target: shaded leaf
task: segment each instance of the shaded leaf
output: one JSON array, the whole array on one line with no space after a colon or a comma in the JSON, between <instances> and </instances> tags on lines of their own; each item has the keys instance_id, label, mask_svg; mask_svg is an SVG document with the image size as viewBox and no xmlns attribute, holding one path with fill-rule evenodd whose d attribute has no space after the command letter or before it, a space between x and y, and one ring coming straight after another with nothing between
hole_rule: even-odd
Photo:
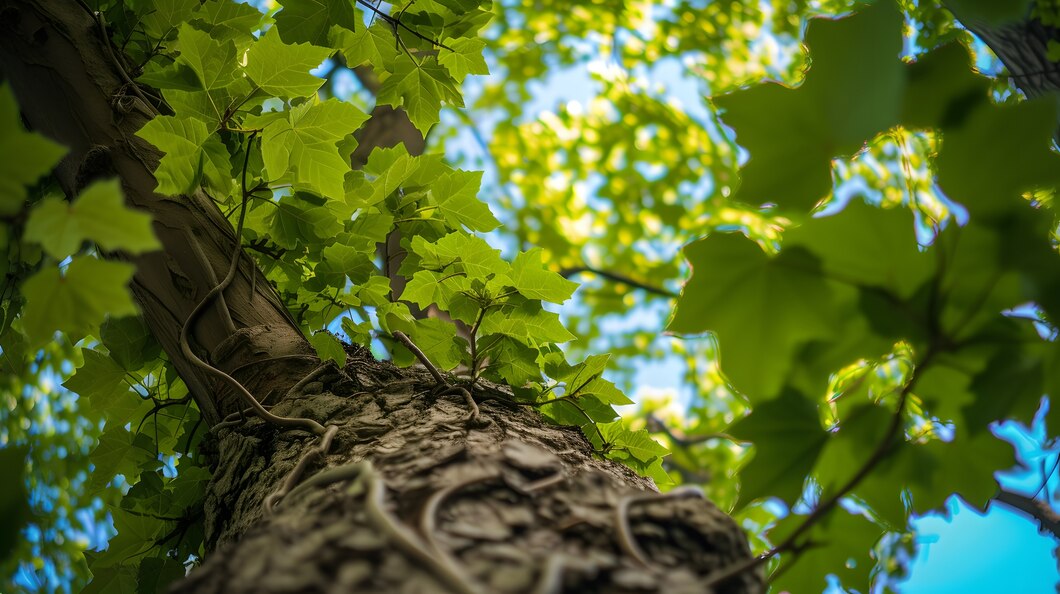
<instances>
[{"instance_id":1,"label":"shaded leaf","mask_svg":"<svg viewBox=\"0 0 1060 594\"><path fill-rule=\"evenodd\" d=\"M776 496L791 505L801 496L805 479L814 466L829 437L821 426L816 406L797 392L785 391L776 399L757 405L749 416L736 422L728 432L738 439L753 442L755 446L754 458L740 471L741 485L739 499L739 507L763 497Z\"/></svg>"},{"instance_id":2,"label":"shaded leaf","mask_svg":"<svg viewBox=\"0 0 1060 594\"><path fill-rule=\"evenodd\" d=\"M125 206L119 180L96 181L89 186L71 203L57 197L47 198L32 210L26 228L25 236L26 240L40 242L47 253L60 260L78 251L84 242L91 241L107 251L123 251L133 255L161 248L152 228L150 215Z\"/></svg>"},{"instance_id":3,"label":"shaded leaf","mask_svg":"<svg viewBox=\"0 0 1060 594\"><path fill-rule=\"evenodd\" d=\"M776 256L767 255L752 241L739 234L714 234L685 247L684 252L692 268L692 276L685 286L667 330L680 333L714 332L718 337L722 370L740 391L755 399L771 397L777 393L791 366L794 353L799 346L814 339L829 339L837 335L833 314L832 291L820 273L820 266L815 256L799 248L786 249Z\"/></svg>"},{"instance_id":4,"label":"shaded leaf","mask_svg":"<svg viewBox=\"0 0 1060 594\"><path fill-rule=\"evenodd\" d=\"M22 318L25 331L31 345L39 346L52 339L54 332L61 330L72 338L77 339L89 333L101 323L107 314L116 316L135 315L138 311L127 288L133 274L133 266L127 263L102 261L91 257L75 257L68 266L63 276L55 267L44 267L24 282L22 291L27 301Z\"/></svg>"}]
</instances>

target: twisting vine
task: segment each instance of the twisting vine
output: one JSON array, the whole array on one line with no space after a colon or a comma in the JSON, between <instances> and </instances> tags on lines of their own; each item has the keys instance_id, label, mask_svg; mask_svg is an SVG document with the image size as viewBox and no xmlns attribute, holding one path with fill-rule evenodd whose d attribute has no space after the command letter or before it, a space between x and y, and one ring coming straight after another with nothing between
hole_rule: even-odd
<instances>
[{"instance_id":1,"label":"twisting vine","mask_svg":"<svg viewBox=\"0 0 1060 594\"><path fill-rule=\"evenodd\" d=\"M426 356L407 335L400 331L394 331L393 336L407 348L425 366L436 382L436 388L441 390L437 395L462 395L471 412L466 421L472 425L478 425L482 423L479 407L470 391L466 387L451 385Z\"/></svg>"},{"instance_id":2,"label":"twisting vine","mask_svg":"<svg viewBox=\"0 0 1060 594\"><path fill-rule=\"evenodd\" d=\"M217 296L223 292L236 276L241 250L240 239L245 222L248 199L252 194L260 189L260 185L252 189L247 188L247 173L251 147L258 134L252 131L247 140L241 176L242 197L240 212L235 232L235 240L229 268L225 277L199 301L182 326L179 337L180 350L193 364L228 384L259 418L283 427L304 429L318 436L325 434L325 428L319 423L309 418L283 417L272 414L237 380L230 375L203 360L191 349L188 334L194 321L205 307Z\"/></svg>"}]
</instances>

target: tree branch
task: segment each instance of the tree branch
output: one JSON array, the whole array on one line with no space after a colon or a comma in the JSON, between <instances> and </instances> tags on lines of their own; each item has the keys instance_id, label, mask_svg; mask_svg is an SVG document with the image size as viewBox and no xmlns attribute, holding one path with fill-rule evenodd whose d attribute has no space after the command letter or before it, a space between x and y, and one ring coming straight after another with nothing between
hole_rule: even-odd
<instances>
[{"instance_id":1,"label":"tree branch","mask_svg":"<svg viewBox=\"0 0 1060 594\"><path fill-rule=\"evenodd\" d=\"M675 298L679 295L666 289L647 284L636 280L622 274L601 270L587 266L562 269L559 274L565 278L569 278L572 276L583 273L591 273L612 281L653 294L670 298Z\"/></svg>"},{"instance_id":2,"label":"tree branch","mask_svg":"<svg viewBox=\"0 0 1060 594\"><path fill-rule=\"evenodd\" d=\"M994 499L999 502L1024 513L1039 523L1040 530L1050 532L1054 538L1060 539L1060 515L1045 501L1025 495L1002 489Z\"/></svg>"}]
</instances>

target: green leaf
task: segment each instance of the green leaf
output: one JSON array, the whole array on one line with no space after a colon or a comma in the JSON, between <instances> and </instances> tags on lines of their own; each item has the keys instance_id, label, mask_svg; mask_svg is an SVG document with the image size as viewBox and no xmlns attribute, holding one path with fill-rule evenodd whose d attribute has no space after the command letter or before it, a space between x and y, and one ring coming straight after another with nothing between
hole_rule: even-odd
<instances>
[{"instance_id":1,"label":"green leaf","mask_svg":"<svg viewBox=\"0 0 1060 594\"><path fill-rule=\"evenodd\" d=\"M219 138L211 133L204 122L194 118L174 116L156 116L137 132L137 136L146 140L165 153L154 173L159 185L156 190L159 194L171 196L192 193L198 188L204 176L214 185L221 187L232 187L231 168L227 150Z\"/></svg>"},{"instance_id":2,"label":"green leaf","mask_svg":"<svg viewBox=\"0 0 1060 594\"><path fill-rule=\"evenodd\" d=\"M38 134L27 132L23 129L17 105L9 84L5 83L0 86L0 215L11 215L21 210L26 198L26 186L36 183L40 177L49 172L67 152L66 148Z\"/></svg>"},{"instance_id":3,"label":"green leaf","mask_svg":"<svg viewBox=\"0 0 1060 594\"><path fill-rule=\"evenodd\" d=\"M376 270L373 253L367 253L340 243L336 243L322 250L320 263L315 267L314 272L317 277L330 286L344 289L349 278L356 286L364 283Z\"/></svg>"},{"instance_id":4,"label":"green leaf","mask_svg":"<svg viewBox=\"0 0 1060 594\"><path fill-rule=\"evenodd\" d=\"M1047 43L1047 59L1051 62L1060 62L1060 41L1051 38Z\"/></svg>"},{"instance_id":5,"label":"green leaf","mask_svg":"<svg viewBox=\"0 0 1060 594\"><path fill-rule=\"evenodd\" d=\"M840 421L840 425L828 440L814 470L825 497L831 496L842 485L846 483L861 470L885 440L893 418L893 413L875 404L866 403L855 406ZM903 482L892 482L888 484L873 484L871 490L862 484L856 488L854 494L870 506L872 511L897 531L906 528L908 515L902 501Z\"/></svg>"},{"instance_id":6,"label":"green leaf","mask_svg":"<svg viewBox=\"0 0 1060 594\"><path fill-rule=\"evenodd\" d=\"M401 295L401 299L414 303L423 309L435 304L447 311L451 300L456 293L468 290L470 286L466 276L462 275L426 270L421 270L416 272L406 285Z\"/></svg>"},{"instance_id":7,"label":"green leaf","mask_svg":"<svg viewBox=\"0 0 1060 594\"><path fill-rule=\"evenodd\" d=\"M489 75L489 69L482 55L486 40L476 38L462 37L457 39L449 38L444 42L452 51L443 48L439 50L438 60L449 72L454 80L461 83L468 74Z\"/></svg>"},{"instance_id":8,"label":"green leaf","mask_svg":"<svg viewBox=\"0 0 1060 594\"><path fill-rule=\"evenodd\" d=\"M329 332L325 331L314 333L309 339L309 341L322 361L334 361L341 369L345 366L347 355L340 341L333 335Z\"/></svg>"},{"instance_id":9,"label":"green leaf","mask_svg":"<svg viewBox=\"0 0 1060 594\"><path fill-rule=\"evenodd\" d=\"M171 558L146 557L140 562L137 577L137 594L165 594L170 591L170 586L185 576L186 570L181 562Z\"/></svg>"},{"instance_id":10,"label":"green leaf","mask_svg":"<svg viewBox=\"0 0 1060 594\"><path fill-rule=\"evenodd\" d=\"M156 0L150 4L150 8L139 22L148 37L157 41L165 38L178 29L182 22L186 20L199 5L199 0Z\"/></svg>"},{"instance_id":11,"label":"green leaf","mask_svg":"<svg viewBox=\"0 0 1060 594\"><path fill-rule=\"evenodd\" d=\"M453 232L432 243L427 242L422 236L413 237L412 250L423 259L422 266L427 269L439 270L457 264L454 268L456 272L466 272L468 279L485 279L492 274L505 274L510 270L510 266L500 258L500 252L478 237L461 232Z\"/></svg>"},{"instance_id":12,"label":"green leaf","mask_svg":"<svg viewBox=\"0 0 1060 594\"><path fill-rule=\"evenodd\" d=\"M352 319L348 317L343 317L341 323L342 329L352 344L359 344L363 346L367 346L371 343L373 326L370 321L366 321L358 323L354 323Z\"/></svg>"},{"instance_id":13,"label":"green leaf","mask_svg":"<svg viewBox=\"0 0 1060 594\"><path fill-rule=\"evenodd\" d=\"M459 229L462 225L471 231L488 232L500 226L500 222L496 219L486 204L478 199L477 195L481 182L482 172L467 172L458 170L441 175L431 185L431 193L437 200L439 210L445 220L453 227Z\"/></svg>"},{"instance_id":14,"label":"green leaf","mask_svg":"<svg viewBox=\"0 0 1060 594\"><path fill-rule=\"evenodd\" d=\"M441 370L448 371L457 366L465 356L465 350L456 337L456 326L451 322L437 318L416 319L411 335L409 336L433 364Z\"/></svg>"},{"instance_id":15,"label":"green leaf","mask_svg":"<svg viewBox=\"0 0 1060 594\"><path fill-rule=\"evenodd\" d=\"M236 47L232 41L220 42L205 33L185 23L181 25L178 37L178 48L181 52L177 62L185 64L192 70L205 91L225 87L235 81L238 75L236 67Z\"/></svg>"},{"instance_id":16,"label":"green leaf","mask_svg":"<svg viewBox=\"0 0 1060 594\"><path fill-rule=\"evenodd\" d=\"M133 255L161 248L151 228L151 216L125 206L119 180L96 181L89 186L71 203L56 197L49 197L32 210L26 227L25 240L40 242L47 253L59 260L78 251L84 241L92 241L106 251L122 251Z\"/></svg>"},{"instance_id":17,"label":"green leaf","mask_svg":"<svg viewBox=\"0 0 1060 594\"><path fill-rule=\"evenodd\" d=\"M275 27L270 29L255 42L247 52L245 72L264 92L285 99L308 96L314 94L323 83L323 79L314 76L308 72L316 68L332 54L333 50L304 43L290 45L282 43Z\"/></svg>"},{"instance_id":18,"label":"green leaf","mask_svg":"<svg viewBox=\"0 0 1060 594\"><path fill-rule=\"evenodd\" d=\"M545 268L542 258L543 254L542 248L534 248L529 251L519 253L512 264L511 279L514 287L525 297L556 303L562 303L568 299L578 287L577 283L567 280L560 275Z\"/></svg>"},{"instance_id":19,"label":"green leaf","mask_svg":"<svg viewBox=\"0 0 1060 594\"><path fill-rule=\"evenodd\" d=\"M818 258L825 273L848 282L886 289L901 297L909 297L933 275L935 264L933 255L921 252L916 241L913 214L905 208L879 209L856 199L840 212L830 216L813 218L800 227L784 233L784 247L804 247Z\"/></svg>"},{"instance_id":20,"label":"green leaf","mask_svg":"<svg viewBox=\"0 0 1060 594\"><path fill-rule=\"evenodd\" d=\"M212 37L220 41L232 39L238 39L248 41L252 39L252 33L260 28L263 15L253 5L225 0L209 0L198 7L192 16L192 23L201 28L210 32Z\"/></svg>"},{"instance_id":21,"label":"green leaf","mask_svg":"<svg viewBox=\"0 0 1060 594\"><path fill-rule=\"evenodd\" d=\"M830 435L822 429L816 405L797 392L788 390L775 399L757 405L749 416L736 422L728 432L738 439L753 442L755 446L754 458L740 471L741 486L738 506L742 507L762 497L776 496L791 505L802 495L804 480L813 468Z\"/></svg>"},{"instance_id":22,"label":"green leaf","mask_svg":"<svg viewBox=\"0 0 1060 594\"><path fill-rule=\"evenodd\" d=\"M275 17L277 28L282 39L287 43L306 42L320 46L329 46L328 32L332 26L340 26L349 30L364 29L360 22L360 16L354 8L354 3L347 0L283 0L279 3L283 8ZM348 64L352 67L356 64Z\"/></svg>"},{"instance_id":23,"label":"green leaf","mask_svg":"<svg viewBox=\"0 0 1060 594\"><path fill-rule=\"evenodd\" d=\"M347 61L348 66L353 67L368 64L387 72L392 71L399 53L399 47L396 42L393 32L380 18L367 27L362 26L353 30L338 26L332 27L330 31L330 45L341 50Z\"/></svg>"},{"instance_id":24,"label":"green leaf","mask_svg":"<svg viewBox=\"0 0 1060 594\"><path fill-rule=\"evenodd\" d=\"M118 475L124 475L127 479L138 475L142 465L155 459L154 447L150 439L143 435L135 436L121 426L107 427L100 436L97 445L90 455L90 459L94 467L89 479L90 488L100 489Z\"/></svg>"},{"instance_id":25,"label":"green leaf","mask_svg":"<svg viewBox=\"0 0 1060 594\"><path fill-rule=\"evenodd\" d=\"M146 364L155 361L160 354L160 346L153 336L140 316L126 316L124 317L110 317L102 325L100 331L100 339L109 352L111 357L121 365L125 370L132 371L138 370Z\"/></svg>"},{"instance_id":26,"label":"green leaf","mask_svg":"<svg viewBox=\"0 0 1060 594\"><path fill-rule=\"evenodd\" d=\"M919 372L914 392L923 402L924 408L932 415L944 421L956 421L963 418L962 410L974 400L974 396L970 393L971 377L983 369L987 361L987 357L981 353L973 353L966 347L956 353L940 355L932 364Z\"/></svg>"},{"instance_id":27,"label":"green leaf","mask_svg":"<svg viewBox=\"0 0 1060 594\"><path fill-rule=\"evenodd\" d=\"M55 331L62 331L75 340L93 331L103 320L105 315L136 315L138 311L127 288L134 271L132 264L104 261L89 257L74 257L62 276L57 268L47 267L38 271L23 284L22 291L27 300L22 318L24 329L31 346L36 347L50 341Z\"/></svg>"},{"instance_id":28,"label":"green leaf","mask_svg":"<svg viewBox=\"0 0 1060 594\"><path fill-rule=\"evenodd\" d=\"M986 103L989 96L989 80L973 71L972 57L966 47L961 43L954 42L923 55L907 68L908 83L905 95L901 121L907 128L936 128L949 129L963 125L969 116L977 107Z\"/></svg>"},{"instance_id":29,"label":"green leaf","mask_svg":"<svg viewBox=\"0 0 1060 594\"><path fill-rule=\"evenodd\" d=\"M305 200L298 198L283 197L266 217L269 233L277 245L286 249L293 249L301 245L305 245L333 237L342 230L342 225L331 211L324 206L313 206Z\"/></svg>"},{"instance_id":30,"label":"green leaf","mask_svg":"<svg viewBox=\"0 0 1060 594\"><path fill-rule=\"evenodd\" d=\"M870 592L870 578L876 561L869 555L883 534L883 529L861 515L848 513L845 509L836 509L802 535L802 541L813 544L797 555L783 555L771 586L779 592L816 592L828 589L825 576L831 574L839 578L844 590ZM806 516L793 514L778 522L769 532L770 540L775 543L781 542L806 520Z\"/></svg>"},{"instance_id":31,"label":"green leaf","mask_svg":"<svg viewBox=\"0 0 1060 594\"><path fill-rule=\"evenodd\" d=\"M576 338L561 323L557 314L542 309L539 303L527 302L517 306L491 309L484 317L479 331L485 335L497 333L509 336L531 347L539 347L549 343L563 343Z\"/></svg>"},{"instance_id":32,"label":"green leaf","mask_svg":"<svg viewBox=\"0 0 1060 594\"><path fill-rule=\"evenodd\" d=\"M381 327L386 333L391 334L398 331L401 331L410 336L414 333L415 319L411 314L407 304L399 302L388 302L377 307L377 315Z\"/></svg>"},{"instance_id":33,"label":"green leaf","mask_svg":"<svg viewBox=\"0 0 1060 594\"><path fill-rule=\"evenodd\" d=\"M641 462L649 464L669 454L669 449L654 440L647 431L643 430L632 431L624 427L621 421L617 421L610 423L602 423L597 426L603 434L605 440L630 457Z\"/></svg>"},{"instance_id":34,"label":"green leaf","mask_svg":"<svg viewBox=\"0 0 1060 594\"><path fill-rule=\"evenodd\" d=\"M64 382L63 386L80 396L79 405L85 412L94 411L107 418L116 420L118 425L123 425L131 420L130 413L139 407L139 399L129 393L129 385L125 383L125 370L121 367L109 356L93 349L82 349L84 362L69 379Z\"/></svg>"},{"instance_id":35,"label":"green leaf","mask_svg":"<svg viewBox=\"0 0 1060 594\"><path fill-rule=\"evenodd\" d=\"M367 173L374 175L375 179L372 185L372 196L368 203L370 205L383 201L400 187L415 173L422 163L422 159L410 156L402 143L394 147L373 149L364 168Z\"/></svg>"},{"instance_id":36,"label":"green leaf","mask_svg":"<svg viewBox=\"0 0 1060 594\"><path fill-rule=\"evenodd\" d=\"M486 372L514 387L521 387L532 381L539 381L541 377L541 371L537 360L539 351L526 345L522 342L507 336L498 334L479 337L480 350L480 355L489 357L489 363Z\"/></svg>"},{"instance_id":37,"label":"green leaf","mask_svg":"<svg viewBox=\"0 0 1060 594\"><path fill-rule=\"evenodd\" d=\"M346 196L343 184L345 174L351 171L349 156L340 154L337 146L339 142L359 128L369 117L351 103L330 99L319 103L307 102L292 109L287 119L280 119L266 126L262 134L262 154L266 170L271 182L290 178L297 188L313 192L325 197L340 198Z\"/></svg>"},{"instance_id":38,"label":"green leaf","mask_svg":"<svg viewBox=\"0 0 1060 594\"><path fill-rule=\"evenodd\" d=\"M610 358L610 354L588 356L583 362L576 365L549 371L550 375L565 385L564 389L567 396L586 396L591 395L604 404L613 405L625 405L634 403L611 382L601 377L607 363Z\"/></svg>"},{"instance_id":39,"label":"green leaf","mask_svg":"<svg viewBox=\"0 0 1060 594\"><path fill-rule=\"evenodd\" d=\"M122 565L99 567L95 566L92 562L93 557L99 555L105 555L105 553L98 553L86 552L85 556L89 559L89 565L92 575L91 581L81 590L81 594L131 594L137 591L138 579L137 573L138 569L136 565Z\"/></svg>"},{"instance_id":40,"label":"green leaf","mask_svg":"<svg viewBox=\"0 0 1060 594\"><path fill-rule=\"evenodd\" d=\"M129 559L143 554L145 543L154 541L164 535L172 526L171 522L163 521L145 514L133 513L123 509L111 506L110 510L117 534L110 539L106 550L94 558L89 564L94 573L100 567L129 566Z\"/></svg>"},{"instance_id":41,"label":"green leaf","mask_svg":"<svg viewBox=\"0 0 1060 594\"><path fill-rule=\"evenodd\" d=\"M1040 400L1045 390L1044 382L1046 365L1050 364L1051 344L1044 342L1038 344L1006 345L998 349L997 353L988 360L984 369L973 378L969 389L976 399L963 408L965 425L971 436L985 431L991 422L1012 418L1030 424L1040 404Z\"/></svg>"},{"instance_id":42,"label":"green leaf","mask_svg":"<svg viewBox=\"0 0 1060 594\"><path fill-rule=\"evenodd\" d=\"M1043 98L1010 105L985 105L975 110L961 127L948 131L936 161L938 184L948 197L967 206L974 221L977 217L993 217L1016 208L1026 208L1021 197L1024 190L1060 185L1060 157L1050 149L1056 121L1056 106L1053 100Z\"/></svg>"},{"instance_id":43,"label":"green leaf","mask_svg":"<svg viewBox=\"0 0 1060 594\"><path fill-rule=\"evenodd\" d=\"M815 256L800 248L785 249L777 256L768 256L754 242L739 234L714 234L685 247L684 251L693 272L679 299L667 330L680 333L715 332L720 344L722 369L740 391L755 399L771 397L778 392L791 367L794 354L800 346L814 339L830 339L838 335L832 301L832 291L820 273L820 265Z\"/></svg>"},{"instance_id":44,"label":"green leaf","mask_svg":"<svg viewBox=\"0 0 1060 594\"><path fill-rule=\"evenodd\" d=\"M21 532L32 516L28 501L28 493L25 487L25 472L28 449L22 446L14 447L9 443L0 452L0 476L4 477L6 484L5 488L0 490L0 515L4 520L0 525L0 562L6 561L22 540Z\"/></svg>"},{"instance_id":45,"label":"green leaf","mask_svg":"<svg viewBox=\"0 0 1060 594\"><path fill-rule=\"evenodd\" d=\"M391 290L390 281L388 277L377 274L371 277L367 283L357 287L357 296L366 305L378 307L387 302L388 304Z\"/></svg>"},{"instance_id":46,"label":"green leaf","mask_svg":"<svg viewBox=\"0 0 1060 594\"><path fill-rule=\"evenodd\" d=\"M900 16L889 2L878 2L853 16L834 20L815 19L808 26L805 42L810 51L812 65L802 85L794 89L771 83L757 86L714 99L715 104L724 110L723 120L736 131L737 141L749 151L751 157L741 172L742 182L736 194L737 199L752 203L775 203L785 208L807 210L828 194L831 187L831 160L838 155L853 154L875 135L897 124L904 87L903 65L898 58L902 42Z\"/></svg>"},{"instance_id":47,"label":"green leaf","mask_svg":"<svg viewBox=\"0 0 1060 594\"><path fill-rule=\"evenodd\" d=\"M1016 463L1013 446L984 431L972 436L958 426L953 440L949 442L932 441L922 446L909 449L905 476L915 478L909 483L913 512L922 513L943 508L946 499L955 492L971 505L983 510L997 493L998 484L994 473L1012 468Z\"/></svg>"},{"instance_id":48,"label":"green leaf","mask_svg":"<svg viewBox=\"0 0 1060 594\"><path fill-rule=\"evenodd\" d=\"M407 57L399 57L393 73L382 82L377 97L377 103L404 108L411 122L422 134L426 134L434 124L439 122L439 112L443 102L456 107L463 107L463 100L450 75L435 61L428 59L421 65Z\"/></svg>"}]
</instances>

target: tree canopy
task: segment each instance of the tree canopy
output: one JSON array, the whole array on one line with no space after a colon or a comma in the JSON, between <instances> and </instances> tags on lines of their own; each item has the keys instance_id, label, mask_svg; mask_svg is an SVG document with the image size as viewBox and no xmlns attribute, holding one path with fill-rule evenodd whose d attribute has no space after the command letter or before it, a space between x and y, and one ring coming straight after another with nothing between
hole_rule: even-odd
<instances>
[{"instance_id":1,"label":"tree canopy","mask_svg":"<svg viewBox=\"0 0 1060 594\"><path fill-rule=\"evenodd\" d=\"M176 200L201 190L222 211L322 360L344 364L353 343L404 366L421 363L465 379L499 382L554 423L580 427L595 454L623 462L664 489L695 484L746 528L758 560L769 574L773 591L818 592L832 574L848 590L894 587L915 544L910 518L940 508L953 493L981 508L999 493L994 473L1016 465L1011 445L991 435L992 422L1011 418L1027 424L1060 383L1060 277L1054 197L1060 182L1055 89L1023 88L972 29L992 30L1028 20L1057 31L1058 2L755 1L556 2L283 0L255 6L223 0L89 1L69 4L91 18L113 61L131 81L113 103L153 114L135 134L158 150L155 193ZM211 474L198 450L207 429L184 381L144 322L128 285L136 267L127 258L160 249L150 215L126 204L121 181L103 171L71 192L54 179L69 149L24 125L14 90L0 85L0 251L8 257L0 300L0 472L19 488L0 492L3 591L155 592L182 576L202 555L201 501ZM365 131L379 105L402 109L427 146L375 146ZM637 389L652 365L676 376L668 396ZM555 103L565 76L589 91L590 99ZM1060 61L1060 41L1050 39L1048 60Z\"/></svg>"}]
</instances>

